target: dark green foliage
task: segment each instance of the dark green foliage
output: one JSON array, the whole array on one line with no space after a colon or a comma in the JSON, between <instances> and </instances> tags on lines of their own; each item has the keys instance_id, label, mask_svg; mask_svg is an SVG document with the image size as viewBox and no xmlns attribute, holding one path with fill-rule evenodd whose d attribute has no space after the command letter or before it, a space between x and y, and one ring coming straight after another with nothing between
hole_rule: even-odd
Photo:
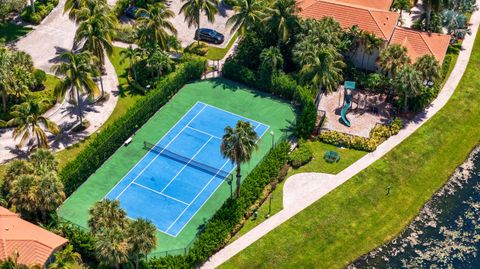
<instances>
[{"instance_id":1,"label":"dark green foliage","mask_svg":"<svg viewBox=\"0 0 480 269\"><path fill-rule=\"evenodd\" d=\"M43 70L37 69L36 69L33 74L35 86L34 85L34 90L37 91L42 90L45 88L44 83L46 80L47 79L46 74Z\"/></svg>"},{"instance_id":2,"label":"dark green foliage","mask_svg":"<svg viewBox=\"0 0 480 269\"><path fill-rule=\"evenodd\" d=\"M40 24L40 23L58 4L58 0L36 0L34 6L35 4L35 13L32 13L32 9L29 5L25 6L25 7L21 13L21 18L26 21L33 24Z\"/></svg>"},{"instance_id":3,"label":"dark green foliage","mask_svg":"<svg viewBox=\"0 0 480 269\"><path fill-rule=\"evenodd\" d=\"M299 141L298 148L289 155L288 160L291 166L295 168L298 168L308 163L312 160L313 156L313 152L310 146L303 141Z\"/></svg>"},{"instance_id":4,"label":"dark green foliage","mask_svg":"<svg viewBox=\"0 0 480 269\"><path fill-rule=\"evenodd\" d=\"M317 110L315 105L311 99L305 103L301 112L297 119L297 122L295 128L295 135L299 138L307 139L313 131L314 129L317 117Z\"/></svg>"},{"instance_id":5,"label":"dark green foliage","mask_svg":"<svg viewBox=\"0 0 480 269\"><path fill-rule=\"evenodd\" d=\"M240 42L237 48L235 55L235 59L237 59L241 65L254 69L259 67L261 62L259 57L263 49L267 47L267 44L258 36L260 35L254 32L247 34L245 38Z\"/></svg>"},{"instance_id":6,"label":"dark green foliage","mask_svg":"<svg viewBox=\"0 0 480 269\"><path fill-rule=\"evenodd\" d=\"M60 177L64 183L67 196L73 192L121 146L123 142L129 137L155 113L160 108L185 84L193 80L200 78L204 71L205 63L204 59L197 59L181 64L176 71L168 75L158 83L156 88L151 90L145 97L141 99L122 117L117 120L96 136L92 140L88 146L72 161L66 165L64 169L60 172Z\"/></svg>"},{"instance_id":7,"label":"dark green foliage","mask_svg":"<svg viewBox=\"0 0 480 269\"><path fill-rule=\"evenodd\" d=\"M74 251L79 253L83 261L89 264L96 264L97 262L95 256L94 248L95 240L93 236L87 231L73 224L66 222L60 221L57 226L51 229L56 233L65 238L68 239L69 243L73 247Z\"/></svg>"},{"instance_id":8,"label":"dark green foliage","mask_svg":"<svg viewBox=\"0 0 480 269\"><path fill-rule=\"evenodd\" d=\"M147 268L193 268L207 260L210 256L221 248L226 245L226 240L231 234L234 229L246 215L251 214L248 211L251 206L258 199L267 185L276 180L282 167L287 160L290 145L286 142L281 142L275 148L271 150L252 172L247 176L241 186L241 190L242 196L237 199L228 199L205 226L205 228L186 256L171 256L148 259Z\"/></svg>"}]
</instances>

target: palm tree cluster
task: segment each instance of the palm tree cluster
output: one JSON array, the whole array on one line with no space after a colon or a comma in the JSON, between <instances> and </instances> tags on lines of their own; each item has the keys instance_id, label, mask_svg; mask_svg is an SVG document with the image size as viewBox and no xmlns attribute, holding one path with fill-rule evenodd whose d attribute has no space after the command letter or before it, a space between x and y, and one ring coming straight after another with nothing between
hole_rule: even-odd
<instances>
[{"instance_id":1,"label":"palm tree cluster","mask_svg":"<svg viewBox=\"0 0 480 269\"><path fill-rule=\"evenodd\" d=\"M442 27L445 27L449 33L456 38L462 38L467 32L469 34L466 14L474 11L476 7L476 1L472 0L424 0L422 2L424 13L414 23L413 27L415 28L433 32L442 32Z\"/></svg>"},{"instance_id":2,"label":"palm tree cluster","mask_svg":"<svg viewBox=\"0 0 480 269\"><path fill-rule=\"evenodd\" d=\"M51 152L43 149L39 149L32 153L29 161L23 160L13 160L8 166L1 190L1 195L6 198L8 207L14 208L20 213L23 218L40 221L47 223L49 219L49 214L53 212L62 203L65 198L63 189L63 185L57 175L58 167L57 162Z\"/></svg>"},{"instance_id":3,"label":"palm tree cluster","mask_svg":"<svg viewBox=\"0 0 480 269\"><path fill-rule=\"evenodd\" d=\"M89 211L90 216L88 223L91 232L95 238L95 252L99 261L102 265L120 268L121 265L133 262L135 268L139 268L141 259L146 257L157 245L156 233L157 229L152 222L143 219L131 220L127 219L125 211L120 208L120 204L118 200L103 200L96 203Z\"/></svg>"},{"instance_id":4,"label":"palm tree cluster","mask_svg":"<svg viewBox=\"0 0 480 269\"><path fill-rule=\"evenodd\" d=\"M400 45L391 45L381 53L379 63L381 70L387 74L391 78L392 82L391 83L396 94L398 96L403 100L403 109L405 113L409 108L409 99L419 96L426 87L425 82L432 82L438 79L440 75L440 65L434 56L428 54L416 59L416 62L412 65L406 48Z\"/></svg>"}]
</instances>

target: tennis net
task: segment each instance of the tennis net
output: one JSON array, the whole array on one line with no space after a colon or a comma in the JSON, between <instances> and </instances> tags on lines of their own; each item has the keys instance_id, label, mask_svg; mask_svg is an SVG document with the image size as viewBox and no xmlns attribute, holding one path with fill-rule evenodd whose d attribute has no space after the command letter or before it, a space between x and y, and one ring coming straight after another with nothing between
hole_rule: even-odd
<instances>
[{"instance_id":1,"label":"tennis net","mask_svg":"<svg viewBox=\"0 0 480 269\"><path fill-rule=\"evenodd\" d=\"M177 153L173 152L168 149L161 147L149 142L144 141L144 148L157 153L161 155L182 163L210 174L224 178L228 177L230 174L230 172L225 171L194 160L190 158L183 156Z\"/></svg>"}]
</instances>

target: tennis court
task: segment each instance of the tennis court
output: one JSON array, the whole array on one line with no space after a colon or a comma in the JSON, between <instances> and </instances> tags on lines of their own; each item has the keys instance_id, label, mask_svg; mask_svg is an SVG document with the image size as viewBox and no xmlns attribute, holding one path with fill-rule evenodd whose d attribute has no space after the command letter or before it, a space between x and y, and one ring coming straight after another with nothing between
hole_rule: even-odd
<instances>
[{"instance_id":1,"label":"tennis court","mask_svg":"<svg viewBox=\"0 0 480 269\"><path fill-rule=\"evenodd\" d=\"M146 154L104 198L111 199L119 199L122 208L126 210L128 217L133 219L142 218L151 220L161 232L176 237L197 212L235 168L233 164L222 156L220 152L220 146L225 127L234 125L240 120L249 122L257 133L260 138L267 132L269 126L198 101L155 145L150 141L144 142L144 147L149 149Z\"/></svg>"}]
</instances>

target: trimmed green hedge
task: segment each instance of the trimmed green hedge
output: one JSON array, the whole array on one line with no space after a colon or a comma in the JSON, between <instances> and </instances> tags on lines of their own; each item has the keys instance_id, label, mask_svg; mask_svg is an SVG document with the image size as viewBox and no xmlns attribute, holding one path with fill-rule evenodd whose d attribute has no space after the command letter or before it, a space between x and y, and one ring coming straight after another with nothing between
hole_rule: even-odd
<instances>
[{"instance_id":1,"label":"trimmed green hedge","mask_svg":"<svg viewBox=\"0 0 480 269\"><path fill-rule=\"evenodd\" d=\"M294 151L288 156L288 160L290 164L293 168L298 168L308 163L312 160L313 156L313 152L311 147L302 140L298 144L298 148Z\"/></svg>"},{"instance_id":2,"label":"trimmed green hedge","mask_svg":"<svg viewBox=\"0 0 480 269\"><path fill-rule=\"evenodd\" d=\"M286 142L280 142L275 148L271 150L252 172L247 176L241 186L241 195L239 199L229 198L215 214L206 225L204 230L200 234L198 239L194 244L187 255L169 256L148 259L147 268L193 268L203 263L212 255L227 244L228 240L236 228L246 216L251 214L251 207L261 196L266 186L277 179L281 169L287 161L289 149L289 144Z\"/></svg>"},{"instance_id":3,"label":"trimmed green hedge","mask_svg":"<svg viewBox=\"0 0 480 269\"><path fill-rule=\"evenodd\" d=\"M94 137L87 147L73 160L62 169L59 175L63 182L65 187L65 194L70 195L74 191L93 173L120 147L127 138L129 137L141 126L176 93L184 85L189 82L200 78L204 72L206 64L204 58L192 58L189 62L181 64L176 71L168 75L158 83L156 88L150 91L145 97L141 99L119 119L100 133Z\"/></svg>"},{"instance_id":4,"label":"trimmed green hedge","mask_svg":"<svg viewBox=\"0 0 480 269\"><path fill-rule=\"evenodd\" d=\"M390 125L378 125L373 128L370 134L370 138L361 137L334 131L328 130L322 131L319 135L319 140L325 143L336 145L340 145L345 147L354 149L359 150L371 152L375 150L380 144L391 136L396 135L403 127L403 122L400 118L396 118Z\"/></svg>"}]
</instances>

